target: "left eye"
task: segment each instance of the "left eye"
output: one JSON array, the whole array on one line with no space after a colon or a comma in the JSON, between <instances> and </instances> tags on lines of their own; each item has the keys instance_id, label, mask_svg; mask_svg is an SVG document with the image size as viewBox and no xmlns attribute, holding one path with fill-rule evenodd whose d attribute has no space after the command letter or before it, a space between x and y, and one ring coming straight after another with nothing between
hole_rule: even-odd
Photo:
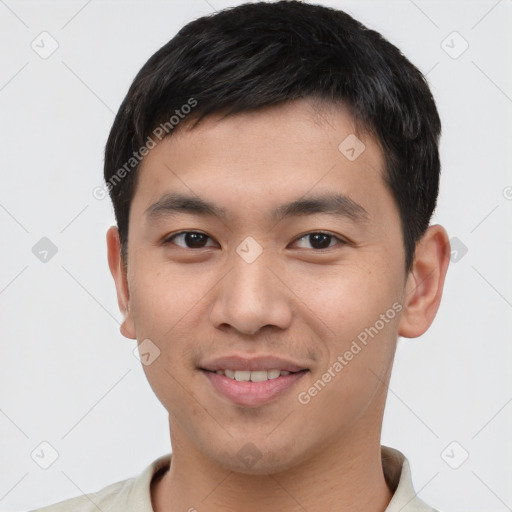
<instances>
[{"instance_id":1,"label":"left eye","mask_svg":"<svg viewBox=\"0 0 512 512\"><path fill-rule=\"evenodd\" d=\"M200 249L208 246L204 244L210 237L204 233L191 231L183 231L185 232L178 233L170 237L164 241L164 245L169 243L180 238L184 244L186 249ZM296 240L295 243L308 239L312 249L322 250L337 245L330 243L336 241L344 243L341 239L328 233L319 232L315 232L304 235ZM175 244L181 247L183 247L181 244Z\"/></svg>"},{"instance_id":2,"label":"left eye","mask_svg":"<svg viewBox=\"0 0 512 512\"><path fill-rule=\"evenodd\" d=\"M331 247L330 242L336 240L339 242L343 243L343 240L335 236L328 233L317 232L315 233L310 233L300 237L297 241L305 240L309 240L309 242L314 249L322 250Z\"/></svg>"}]
</instances>

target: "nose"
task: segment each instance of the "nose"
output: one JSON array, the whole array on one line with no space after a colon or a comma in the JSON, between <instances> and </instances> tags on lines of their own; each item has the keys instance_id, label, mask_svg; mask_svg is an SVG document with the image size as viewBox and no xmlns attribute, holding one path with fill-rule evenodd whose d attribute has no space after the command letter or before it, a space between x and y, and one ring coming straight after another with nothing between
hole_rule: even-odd
<instances>
[{"instance_id":1,"label":"nose","mask_svg":"<svg viewBox=\"0 0 512 512\"><path fill-rule=\"evenodd\" d=\"M210 313L210 319L215 327L225 329L229 326L246 335L254 335L264 327L271 326L281 329L286 329L290 325L293 313L293 304L294 296L282 277L283 272L278 267L273 256L265 251L254 261L250 262L246 261L235 252L230 262L231 268L217 286L213 306Z\"/></svg>"}]
</instances>

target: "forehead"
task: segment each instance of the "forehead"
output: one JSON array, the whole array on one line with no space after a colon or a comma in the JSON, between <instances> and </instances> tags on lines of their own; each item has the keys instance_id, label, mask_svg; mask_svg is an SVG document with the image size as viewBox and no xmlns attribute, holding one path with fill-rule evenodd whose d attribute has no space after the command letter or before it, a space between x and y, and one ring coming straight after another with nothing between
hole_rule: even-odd
<instances>
[{"instance_id":1,"label":"forehead","mask_svg":"<svg viewBox=\"0 0 512 512\"><path fill-rule=\"evenodd\" d=\"M369 136L359 133L353 120L347 109L308 100L299 100L256 111L222 117L218 115L207 116L198 126L190 128L186 120L176 133L160 142L143 160L133 203L137 215L146 215L155 220L160 214L188 204L189 209L224 217L242 215L250 209L270 220L285 216L294 210L307 211L306 201L316 201L316 205L310 204L310 213L320 209L318 201L324 199L324 208L332 210L340 207L353 219L365 219L371 209L364 206L374 204L379 194L389 194L383 180L384 160L379 144Z\"/></svg>"}]
</instances>

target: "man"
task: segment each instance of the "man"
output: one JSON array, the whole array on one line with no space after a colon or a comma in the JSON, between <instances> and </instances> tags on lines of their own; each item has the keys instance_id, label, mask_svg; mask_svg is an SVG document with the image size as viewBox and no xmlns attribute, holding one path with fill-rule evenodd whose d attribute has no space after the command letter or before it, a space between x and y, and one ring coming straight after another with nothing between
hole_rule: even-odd
<instances>
[{"instance_id":1,"label":"man","mask_svg":"<svg viewBox=\"0 0 512 512\"><path fill-rule=\"evenodd\" d=\"M68 500L41 510L52 511L296 511L434 511L414 494L408 461L400 452L379 444L387 390L398 336L417 338L429 328L439 306L450 253L447 233L440 225L428 226L437 201L440 167L438 151L440 123L435 104L424 77L394 46L341 11L293 1L241 5L191 22L148 60L135 79L117 114L105 150L105 181L114 205L117 223L107 231L108 259L124 319L120 331L128 338L137 340L150 386L168 412L172 453L158 458L137 477L108 486L97 493Z\"/></svg>"}]
</instances>

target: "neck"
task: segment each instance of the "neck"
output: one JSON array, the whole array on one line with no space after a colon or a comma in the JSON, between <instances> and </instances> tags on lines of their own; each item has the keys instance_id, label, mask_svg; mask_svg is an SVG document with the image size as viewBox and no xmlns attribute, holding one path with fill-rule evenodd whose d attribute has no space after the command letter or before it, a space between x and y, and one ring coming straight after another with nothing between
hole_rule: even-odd
<instances>
[{"instance_id":1,"label":"neck","mask_svg":"<svg viewBox=\"0 0 512 512\"><path fill-rule=\"evenodd\" d=\"M346 435L335 444L331 443L301 463L285 471L260 475L252 475L233 472L220 466L200 452L195 445L177 425L173 425L171 469L151 488L154 512L195 511L221 512L241 510L242 506L245 512L268 511L299 511L318 512L328 510L343 512L384 512L393 495L386 483L382 467L379 430L371 434L363 428L359 436Z\"/></svg>"}]
</instances>

